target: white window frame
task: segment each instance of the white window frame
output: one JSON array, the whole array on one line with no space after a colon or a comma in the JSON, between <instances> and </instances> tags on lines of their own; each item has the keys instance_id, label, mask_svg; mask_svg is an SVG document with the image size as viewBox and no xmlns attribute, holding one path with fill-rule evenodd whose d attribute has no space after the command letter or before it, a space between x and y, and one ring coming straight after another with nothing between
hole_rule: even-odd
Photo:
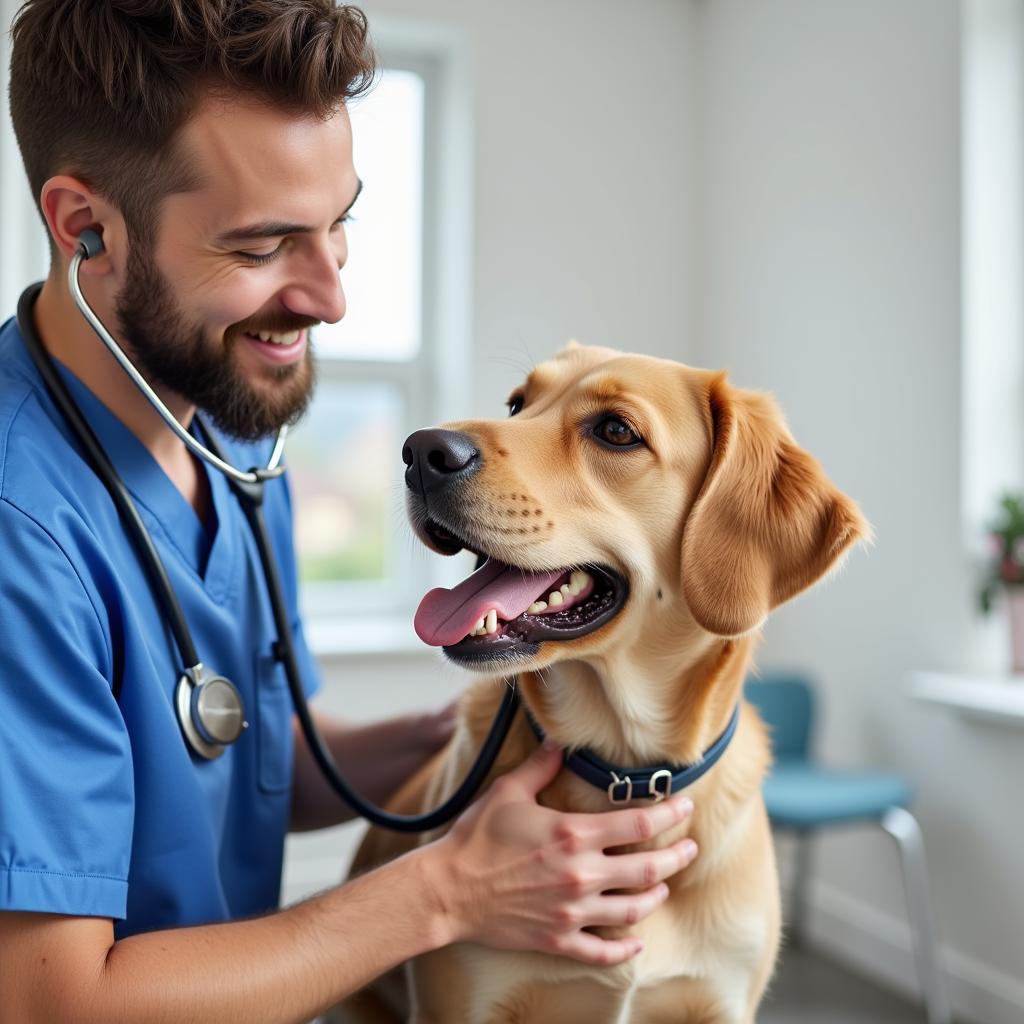
<instances>
[{"instance_id":1,"label":"white window frame","mask_svg":"<svg viewBox=\"0 0 1024 1024\"><path fill-rule=\"evenodd\" d=\"M320 383L385 383L395 388L403 399L399 442L417 428L466 416L469 404L471 299L472 151L467 58L463 34L431 24L375 18L372 30L382 68L415 72L424 81L423 198L421 304L421 346L416 358L406 361L323 358L320 363ZM449 586L466 573L466 555L449 560L420 548L409 527L397 524L393 547L393 577L389 583L308 583L301 586L300 602L311 647L320 656L424 650L412 631L412 617L421 596L434 586ZM394 453L393 495L404 494L404 467L399 446Z\"/></svg>"},{"instance_id":2,"label":"white window frame","mask_svg":"<svg viewBox=\"0 0 1024 1024\"><path fill-rule=\"evenodd\" d=\"M964 0L962 26L962 272L960 509L965 563L973 580L980 579L992 557L987 530L997 513L997 499L1004 491L1024 488L1024 366L1024 6L1020 0ZM1008 641L1004 616L974 614L965 636L964 663L1002 673Z\"/></svg>"},{"instance_id":3,"label":"white window frame","mask_svg":"<svg viewBox=\"0 0 1024 1024\"><path fill-rule=\"evenodd\" d=\"M962 509L966 545L973 554L987 559L986 528L997 510L997 499L1002 490L1024 486L1024 347L1024 7L1019 0L968 0L964 9L962 171L963 190L962 469Z\"/></svg>"}]
</instances>

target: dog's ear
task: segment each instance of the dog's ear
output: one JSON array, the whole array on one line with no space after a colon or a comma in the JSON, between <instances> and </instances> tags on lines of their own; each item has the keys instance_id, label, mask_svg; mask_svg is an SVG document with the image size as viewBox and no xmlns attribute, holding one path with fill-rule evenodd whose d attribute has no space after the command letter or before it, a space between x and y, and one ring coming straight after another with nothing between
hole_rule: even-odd
<instances>
[{"instance_id":1,"label":"dog's ear","mask_svg":"<svg viewBox=\"0 0 1024 1024\"><path fill-rule=\"evenodd\" d=\"M816 460L795 444L773 399L769 395L732 388L723 373L708 377L707 396L713 450L707 474L684 527L682 555L683 591L693 617L705 629L719 636L738 636L760 625L771 610L809 586L827 572L855 541L870 538L870 528L855 503L832 485Z\"/></svg>"}]
</instances>

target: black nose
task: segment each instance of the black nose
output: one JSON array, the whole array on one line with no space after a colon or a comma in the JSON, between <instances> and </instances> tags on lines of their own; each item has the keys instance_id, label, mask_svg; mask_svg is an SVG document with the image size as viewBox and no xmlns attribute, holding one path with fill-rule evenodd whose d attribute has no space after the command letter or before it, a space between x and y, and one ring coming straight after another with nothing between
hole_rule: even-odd
<instances>
[{"instance_id":1,"label":"black nose","mask_svg":"<svg viewBox=\"0 0 1024 1024\"><path fill-rule=\"evenodd\" d=\"M429 494L443 489L456 481L464 480L478 469L480 464L480 454L469 435L453 431L440 429L423 429L415 432L407 438L403 447L403 460L406 465L405 480L409 489L425 497Z\"/></svg>"}]
</instances>

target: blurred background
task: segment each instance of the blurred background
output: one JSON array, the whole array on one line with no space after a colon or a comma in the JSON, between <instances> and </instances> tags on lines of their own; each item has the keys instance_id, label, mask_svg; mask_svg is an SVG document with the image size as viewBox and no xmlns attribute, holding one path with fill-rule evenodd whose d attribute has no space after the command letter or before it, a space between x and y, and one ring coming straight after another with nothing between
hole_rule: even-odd
<instances>
[{"instance_id":1,"label":"blurred background","mask_svg":"<svg viewBox=\"0 0 1024 1024\"><path fill-rule=\"evenodd\" d=\"M896 773L909 785L929 864L931 904L956 1018L988 1024L1024 1021L1024 807L1024 678L1012 672L1010 609L1019 596L1000 497L1024 486L1024 0L519 0L366 0L365 7L385 70L376 89L352 107L356 167L366 184L349 231L348 317L317 335L324 385L291 447L307 631L324 667L323 703L358 720L446 703L465 680L414 637L411 616L423 592L467 573L465 558L446 560L420 549L404 522L400 443L413 428L463 416L505 416L504 401L528 369L572 338L730 371L733 384L774 392L798 441L818 457L837 486L858 500L877 533L874 547L856 551L841 574L774 613L757 661L763 672L801 670L814 682L819 704L814 751L826 764ZM775 1020L924 1020L897 853L884 832L866 823L822 834L809 867L805 952L784 968ZM9 241L0 257L0 298L11 313L22 286L46 275L45 244L5 112L0 148L0 214ZM359 829L353 826L289 840L284 898L289 901L338 881ZM990 573L1001 577L988 615L979 611L979 587ZM779 837L784 880L793 872L786 836ZM6 25L17 3L0 0Z\"/></svg>"}]
</instances>

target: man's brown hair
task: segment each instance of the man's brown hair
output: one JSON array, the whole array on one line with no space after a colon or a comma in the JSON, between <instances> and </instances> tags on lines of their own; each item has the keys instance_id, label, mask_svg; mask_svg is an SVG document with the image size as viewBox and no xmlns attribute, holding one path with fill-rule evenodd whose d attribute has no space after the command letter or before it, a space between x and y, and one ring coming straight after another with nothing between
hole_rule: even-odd
<instances>
[{"instance_id":1,"label":"man's brown hair","mask_svg":"<svg viewBox=\"0 0 1024 1024\"><path fill-rule=\"evenodd\" d=\"M77 176L121 211L132 242L149 248L154 240L158 206L164 196L197 188L200 180L184 154L175 151L174 138L205 92L253 94L285 109L324 118L372 84L375 68L365 16L358 8L328 0L26 0L13 23L9 94L13 125L37 208L43 183L57 172Z\"/></svg>"}]
</instances>

